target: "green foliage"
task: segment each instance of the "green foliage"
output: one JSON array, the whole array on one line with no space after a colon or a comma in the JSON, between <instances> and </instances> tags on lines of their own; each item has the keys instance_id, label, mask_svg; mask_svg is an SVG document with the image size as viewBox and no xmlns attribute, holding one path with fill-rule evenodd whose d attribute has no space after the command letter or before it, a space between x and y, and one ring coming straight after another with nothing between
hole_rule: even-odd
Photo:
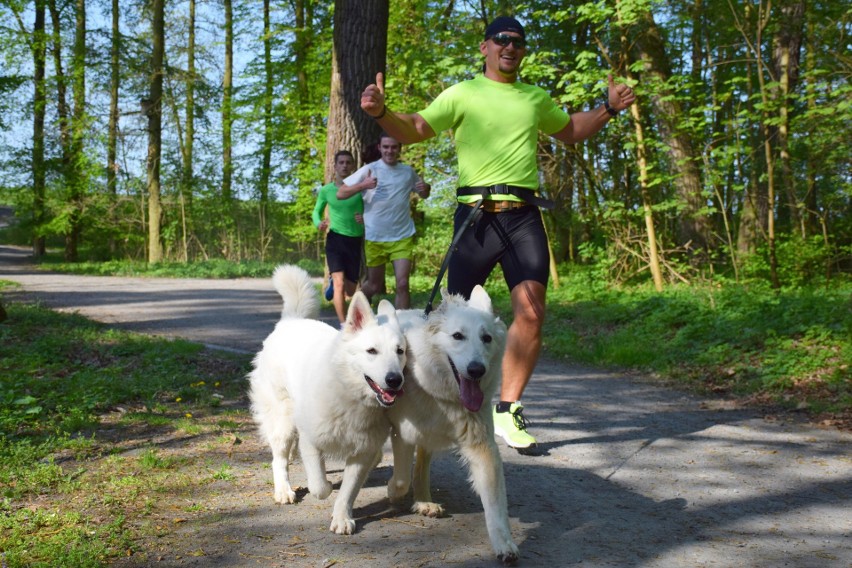
<instances>
[{"instance_id":1,"label":"green foliage","mask_svg":"<svg viewBox=\"0 0 852 568\"><path fill-rule=\"evenodd\" d=\"M109 330L77 315L58 315L33 306L13 304L6 307L10 317L0 328L1 347L0 370L4 377L0 390L0 435L11 441L26 438L40 441L43 452L62 445L67 437L91 429L97 422L97 416L114 405L136 401L152 407L158 402L194 392L198 386L217 382L217 371L204 364L203 346L182 341L168 341ZM185 372L183 366L192 365L192 372Z\"/></svg>"},{"instance_id":2,"label":"green foliage","mask_svg":"<svg viewBox=\"0 0 852 568\"><path fill-rule=\"evenodd\" d=\"M560 288L549 292L544 348L550 354L596 364L638 368L652 371L662 376L682 379L715 391L765 396L795 406L803 402L818 410L848 411L852 402L852 373L847 362L852 360L852 285L839 283L830 288L801 288L772 293L767 286L671 287L661 294L649 288L609 288L603 282L595 287L596 273L585 269L574 269L562 279Z\"/></svg>"},{"instance_id":3,"label":"green foliage","mask_svg":"<svg viewBox=\"0 0 852 568\"><path fill-rule=\"evenodd\" d=\"M196 344L152 338L114 331L75 315L62 315L31 305L5 304L9 317L0 326L0 480L0 544L4 566L103 566L133 550L140 531L147 529L137 518L157 506L150 500L137 507L141 494L170 490L185 483L178 472L190 458L149 446L133 460L108 455L141 428L172 429L196 434L236 429L233 419L213 419L210 427L191 416L215 412L221 399L242 396L249 357L209 353ZM99 426L121 406L139 409L105 428ZM212 475L219 479L229 479L230 471L224 465ZM124 471L131 461L134 471Z\"/></svg>"}]
</instances>

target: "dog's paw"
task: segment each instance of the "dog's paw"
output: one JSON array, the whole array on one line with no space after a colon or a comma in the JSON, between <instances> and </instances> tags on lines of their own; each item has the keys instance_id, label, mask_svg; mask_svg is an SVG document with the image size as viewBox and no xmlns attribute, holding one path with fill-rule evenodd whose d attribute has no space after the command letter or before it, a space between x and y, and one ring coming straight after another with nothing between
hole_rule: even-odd
<instances>
[{"instance_id":1,"label":"dog's paw","mask_svg":"<svg viewBox=\"0 0 852 568\"><path fill-rule=\"evenodd\" d=\"M294 504L296 501L296 493L289 486L285 489L276 489L274 493L274 502L281 504Z\"/></svg>"},{"instance_id":2,"label":"dog's paw","mask_svg":"<svg viewBox=\"0 0 852 568\"><path fill-rule=\"evenodd\" d=\"M497 556L503 565L514 565L518 561L519 555L519 549L513 542L509 541L505 543L503 550L497 550Z\"/></svg>"},{"instance_id":3,"label":"dog's paw","mask_svg":"<svg viewBox=\"0 0 852 568\"><path fill-rule=\"evenodd\" d=\"M324 482L318 487L313 486L309 486L309 492L313 495L318 499L323 500L327 498L331 494L332 490L332 484L325 479Z\"/></svg>"},{"instance_id":4,"label":"dog's paw","mask_svg":"<svg viewBox=\"0 0 852 568\"><path fill-rule=\"evenodd\" d=\"M444 509L440 504L432 502L415 502L412 507L412 512L425 516L435 518L442 517L444 514Z\"/></svg>"},{"instance_id":5,"label":"dog's paw","mask_svg":"<svg viewBox=\"0 0 852 568\"><path fill-rule=\"evenodd\" d=\"M342 535L352 535L355 531L356 524L353 519L343 516L333 516L329 531Z\"/></svg>"}]
</instances>

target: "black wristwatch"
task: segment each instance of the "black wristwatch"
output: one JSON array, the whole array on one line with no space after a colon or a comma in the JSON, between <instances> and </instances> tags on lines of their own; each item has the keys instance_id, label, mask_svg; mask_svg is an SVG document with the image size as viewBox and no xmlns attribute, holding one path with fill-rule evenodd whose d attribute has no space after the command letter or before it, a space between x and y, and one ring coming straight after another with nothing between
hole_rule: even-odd
<instances>
[{"instance_id":1,"label":"black wristwatch","mask_svg":"<svg viewBox=\"0 0 852 568\"><path fill-rule=\"evenodd\" d=\"M608 99L605 99L604 104L605 109L612 117L616 117L618 115L618 111L617 111L610 106Z\"/></svg>"}]
</instances>

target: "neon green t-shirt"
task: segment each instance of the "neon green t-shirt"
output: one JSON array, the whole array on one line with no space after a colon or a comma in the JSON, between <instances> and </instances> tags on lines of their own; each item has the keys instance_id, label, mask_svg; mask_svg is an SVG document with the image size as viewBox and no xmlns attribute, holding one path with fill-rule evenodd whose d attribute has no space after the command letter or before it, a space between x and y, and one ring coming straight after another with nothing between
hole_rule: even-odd
<instances>
[{"instance_id":1,"label":"neon green t-shirt","mask_svg":"<svg viewBox=\"0 0 852 568\"><path fill-rule=\"evenodd\" d=\"M488 186L498 184L507 184L537 190L539 186L537 155L538 131L554 135L570 122L570 116L557 106L547 92L538 87L518 82L508 84L495 81L480 75L475 78L457 84L445 90L425 109L419 113L436 133L448 129L453 129L458 158L459 186ZM515 199L512 195L499 199Z\"/></svg>"},{"instance_id":2,"label":"neon green t-shirt","mask_svg":"<svg viewBox=\"0 0 852 568\"><path fill-rule=\"evenodd\" d=\"M363 213L364 209L362 197L360 193L354 195L346 199L340 200L336 196L338 188L333 182L322 187L318 192L317 201L312 214L313 225L318 226L321 221L325 206L329 205L329 217L330 229L339 234L352 237L362 237L364 233L364 224L355 221L355 213Z\"/></svg>"}]
</instances>

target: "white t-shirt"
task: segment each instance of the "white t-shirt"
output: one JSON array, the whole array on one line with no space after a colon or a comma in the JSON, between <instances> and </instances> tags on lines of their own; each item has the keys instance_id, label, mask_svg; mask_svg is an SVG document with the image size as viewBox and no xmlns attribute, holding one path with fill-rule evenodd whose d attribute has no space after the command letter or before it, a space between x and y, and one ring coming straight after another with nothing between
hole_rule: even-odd
<instances>
[{"instance_id":1,"label":"white t-shirt","mask_svg":"<svg viewBox=\"0 0 852 568\"><path fill-rule=\"evenodd\" d=\"M380 160L363 166L344 180L344 184L350 186L360 183L368 177L369 171L377 180L376 188L363 191L365 239L378 242L394 242L415 235L415 227L410 214L410 193L415 192L415 183L421 179L410 165L399 163L392 166Z\"/></svg>"}]
</instances>

